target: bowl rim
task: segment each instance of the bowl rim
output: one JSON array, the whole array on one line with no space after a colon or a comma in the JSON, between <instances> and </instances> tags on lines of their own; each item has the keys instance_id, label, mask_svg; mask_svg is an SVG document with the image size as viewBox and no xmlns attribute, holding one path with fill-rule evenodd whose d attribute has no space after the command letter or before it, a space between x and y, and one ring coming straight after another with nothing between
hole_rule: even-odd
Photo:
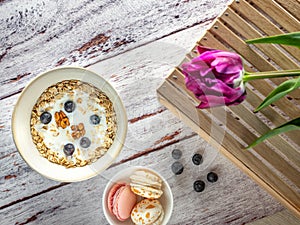
<instances>
[{"instance_id":1,"label":"bowl rim","mask_svg":"<svg viewBox=\"0 0 300 225\"><path fill-rule=\"evenodd\" d=\"M164 224L170 223L169 222L173 212L174 206L174 198L172 190L169 184L165 178L157 171L151 168L144 166L128 166L127 168L119 170L116 174L114 174L106 184L102 194L102 207L104 215L106 219L109 224L112 224L110 218L108 218L109 211L107 209L107 202L106 198L108 195L110 188L112 188L114 182L118 182L119 181L115 179L118 177L123 173L132 170L132 171L141 170L147 170L159 176L162 180L165 185L165 187L168 191L168 193L170 197L171 202L169 203L170 207L169 209L170 213L169 213L168 217L164 217L168 220Z\"/></svg>"},{"instance_id":2,"label":"bowl rim","mask_svg":"<svg viewBox=\"0 0 300 225\"><path fill-rule=\"evenodd\" d=\"M14 106L14 107L11 119L11 130L14 143L19 153L23 159L30 167L32 169L43 176L51 180L62 182L77 182L86 180L96 176L107 169L111 165L115 159L120 153L124 145L127 133L128 127L128 119L126 110L124 105L118 93L114 87L103 77L97 73L91 70L82 67L76 66L61 66L51 69L50 69L40 73L35 77L30 80L26 85L20 94ZM105 85L109 85L112 91L116 93L116 97L118 100L118 106L122 111L125 123L123 128L122 126L122 134L119 138L121 141L114 158L104 167L88 175L76 178L72 180L55 178L55 176L50 176L40 171L25 157L24 158L24 153L20 144L18 140L16 129L16 125L14 121L16 120L17 112L17 107L20 103L26 92L28 92L31 86L44 76L50 73L58 71L64 69L71 69L90 73L94 75L98 76ZM47 162L52 163L48 159L47 158ZM48 87L52 85L49 83ZM84 168L83 166L78 168ZM67 169L72 169L71 167Z\"/></svg>"}]
</instances>

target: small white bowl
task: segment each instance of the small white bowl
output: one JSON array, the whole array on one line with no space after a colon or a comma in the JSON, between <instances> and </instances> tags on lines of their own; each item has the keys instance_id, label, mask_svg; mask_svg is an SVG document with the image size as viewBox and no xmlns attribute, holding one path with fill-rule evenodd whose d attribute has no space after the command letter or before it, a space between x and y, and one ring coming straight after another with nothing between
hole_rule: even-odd
<instances>
[{"instance_id":1,"label":"small white bowl","mask_svg":"<svg viewBox=\"0 0 300 225\"><path fill-rule=\"evenodd\" d=\"M30 167L47 178L63 182L73 182L85 180L95 176L100 173L112 164L112 163L119 154L123 146L127 131L127 117L125 109L120 98L115 90L104 78L89 70L77 67L61 67L43 73L31 81L23 91L20 96L15 106L12 118L12 131L14 141L21 155ZM116 136L113 143L105 155L90 165L82 167L72 168L66 168L63 166L53 163L42 157L33 142L31 137L30 126L31 111L40 95L50 86L64 80L71 80L73 79L80 80L84 82L90 83L105 93L113 103L116 114L117 124L117 129Z\"/></svg>"},{"instance_id":2,"label":"small white bowl","mask_svg":"<svg viewBox=\"0 0 300 225\"><path fill-rule=\"evenodd\" d=\"M151 169L145 167L137 166L132 166L134 167L129 167L118 172L107 184L103 193L102 200L102 206L104 214L108 222L112 225L134 225L134 224L130 218L123 222L119 221L116 217L109 212L108 207L107 201L108 199L108 194L113 185L118 182L130 183L130 178L129 178L135 171L140 170L147 170L155 174L161 178L163 182L162 183L162 187L163 195L158 199L162 205L165 214L163 220L162 225L166 225L170 219L173 209L173 195L170 187L166 180L157 172Z\"/></svg>"}]
</instances>

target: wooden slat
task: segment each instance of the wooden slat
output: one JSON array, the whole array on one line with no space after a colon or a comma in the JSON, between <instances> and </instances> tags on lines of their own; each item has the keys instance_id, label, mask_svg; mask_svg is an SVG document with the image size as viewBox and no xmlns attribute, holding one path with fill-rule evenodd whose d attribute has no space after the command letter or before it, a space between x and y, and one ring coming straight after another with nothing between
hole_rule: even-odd
<instances>
[{"instance_id":1,"label":"wooden slat","mask_svg":"<svg viewBox=\"0 0 300 225\"><path fill-rule=\"evenodd\" d=\"M282 224L291 225L299 225L300 223L300 219L296 217L287 210L284 210L275 214L255 221L250 223L245 224L248 225L284 225Z\"/></svg>"},{"instance_id":2,"label":"wooden slat","mask_svg":"<svg viewBox=\"0 0 300 225\"><path fill-rule=\"evenodd\" d=\"M239 3L234 2L230 5L230 9L231 8L239 14L241 14L241 15L252 23L261 30L268 36L281 34L284 33L284 32L274 25L272 21L268 20L268 18L267 18L258 11L254 9L251 5L244 1L239 1ZM287 46L283 46L286 50L296 58L300 58L300 54L297 48Z\"/></svg>"},{"instance_id":3,"label":"wooden slat","mask_svg":"<svg viewBox=\"0 0 300 225\"><path fill-rule=\"evenodd\" d=\"M269 71L276 70L276 67L275 67L268 61L263 57L256 52L247 45L246 45L244 41L223 24L220 20L217 20L211 30L209 31L218 36L218 38L220 38L226 43L232 47L241 55L247 60L253 64L258 70L263 71Z\"/></svg>"},{"instance_id":4,"label":"wooden slat","mask_svg":"<svg viewBox=\"0 0 300 225\"><path fill-rule=\"evenodd\" d=\"M299 21L286 10L273 0L250 0L248 3L253 4L269 16L286 30L289 32L293 32L298 31L300 30L300 25ZM299 4L294 4L293 3L293 7L297 7ZM297 2L294 0L294 1L294 3ZM299 10L298 13L299 15Z\"/></svg>"},{"instance_id":5,"label":"wooden slat","mask_svg":"<svg viewBox=\"0 0 300 225\"><path fill-rule=\"evenodd\" d=\"M300 1L298 0L275 0L281 5L295 17L299 20L300 20L300 16L299 11L300 13Z\"/></svg>"},{"instance_id":6,"label":"wooden slat","mask_svg":"<svg viewBox=\"0 0 300 225\"><path fill-rule=\"evenodd\" d=\"M253 39L261 36L261 34L249 24L241 17L232 10L233 9L228 8L225 14L226 15L221 17L221 18L226 24L226 26L234 27L237 32L247 39ZM255 46L269 56L272 60L273 61L283 69L285 69L300 68L300 65L299 65L295 62L287 55L281 51L276 46L268 44L259 44Z\"/></svg>"},{"instance_id":7,"label":"wooden slat","mask_svg":"<svg viewBox=\"0 0 300 225\"><path fill-rule=\"evenodd\" d=\"M263 123L260 119L253 114L253 112L248 109L242 104L241 105L234 107L229 107L229 109L233 112L238 115L243 115L243 116L239 118L248 124L247 125L252 127L254 129L261 135L269 131L269 127ZM299 166L298 169L300 172L300 163L299 152L295 149L291 143L285 141L285 139L280 136L276 136L268 140L269 142L270 143L280 151L282 155L284 155L289 161L294 163L294 164Z\"/></svg>"},{"instance_id":8,"label":"wooden slat","mask_svg":"<svg viewBox=\"0 0 300 225\"><path fill-rule=\"evenodd\" d=\"M271 120L275 127L276 126L277 127L287 122L287 120L275 110L274 111L273 107L267 107L260 111L264 116L267 116L269 120ZM258 97L251 89L247 89L247 97L248 95L247 102L254 108L260 104L263 100L263 99ZM293 132L288 132L284 134L291 139L294 143L300 146L300 142L299 133L296 131L291 131Z\"/></svg>"},{"instance_id":9,"label":"wooden slat","mask_svg":"<svg viewBox=\"0 0 300 225\"><path fill-rule=\"evenodd\" d=\"M174 70L157 91L161 102L206 140L220 150L246 173L260 184L276 197L290 209L300 216L300 182L299 178L300 170L300 138L299 131L288 132L283 136L276 136L256 146L250 151L241 150L248 144L257 138L256 134L260 135L270 130L272 126L278 126L291 119L299 116L299 98L300 90L296 90L291 96L295 99L291 101L286 97L279 100L273 105L261 110L260 114L265 116L264 120L252 111L275 87L288 78L272 79L273 85L266 80L255 81L249 82L247 100L238 106L229 107L222 114L222 109L204 110L196 110L195 107L199 102L190 91L186 89L183 75L180 70L181 65L197 55L196 45L178 67ZM241 0L232 3L197 43L197 44L219 49L235 51L246 60L245 67L246 71L266 71L275 70L279 68L284 69L300 68L300 51L296 48L273 45L262 45L250 46L245 43L244 39L256 38L265 35L273 35L296 30L300 23L291 10L291 5L298 5L299 1L283 5L281 1Z\"/></svg>"}]
</instances>

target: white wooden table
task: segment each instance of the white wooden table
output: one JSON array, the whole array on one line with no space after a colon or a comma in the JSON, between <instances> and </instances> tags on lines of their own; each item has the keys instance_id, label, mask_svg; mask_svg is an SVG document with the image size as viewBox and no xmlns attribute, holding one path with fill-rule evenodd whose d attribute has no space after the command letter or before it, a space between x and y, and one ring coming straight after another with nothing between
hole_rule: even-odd
<instances>
[{"instance_id":1,"label":"white wooden table","mask_svg":"<svg viewBox=\"0 0 300 225\"><path fill-rule=\"evenodd\" d=\"M174 197L174 209L170 224L245 224L279 212L285 208L281 205L230 162L162 106L157 100L156 89L170 72L182 59L213 20L226 6L229 0L179 0L175 1L143 0L122 0L118 1L106 0L97 1L89 0L66 1L28 0L20 2L15 0L0 1L0 122L0 225L47 224L107 224L101 207L102 193L107 182L113 174L125 167L136 165L148 166L160 172L168 181L172 189ZM102 174L89 180L77 183L59 183L43 177L31 169L21 158L13 142L11 132L11 115L16 101L20 93L29 81L43 71L60 65L76 65L87 67L105 77L118 91L125 105L128 115L128 133L125 146L114 164ZM193 190L193 182L197 179L205 179L207 173L212 170L216 171L220 177L217 183L207 185L204 192L198 193ZM171 164L175 161L170 154L176 148L184 152L181 161L185 168L183 173L178 176L172 175ZM195 152L203 153L204 163L200 166L193 165L191 158Z\"/></svg>"}]
</instances>

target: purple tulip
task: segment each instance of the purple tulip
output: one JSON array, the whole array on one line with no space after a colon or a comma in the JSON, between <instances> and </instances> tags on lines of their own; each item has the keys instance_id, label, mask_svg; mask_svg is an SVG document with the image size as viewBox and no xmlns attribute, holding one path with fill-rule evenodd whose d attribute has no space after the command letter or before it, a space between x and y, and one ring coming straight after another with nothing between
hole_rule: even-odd
<instances>
[{"instance_id":1,"label":"purple tulip","mask_svg":"<svg viewBox=\"0 0 300 225\"><path fill-rule=\"evenodd\" d=\"M242 79L244 74L243 64L240 56L235 53L212 49L201 46L198 46L197 49L200 55L197 57L193 58L191 62L182 65L182 69L185 76L186 88L193 92L194 94L201 102L197 108L202 109L225 105L236 105L242 102L246 97L245 85Z\"/></svg>"}]
</instances>

